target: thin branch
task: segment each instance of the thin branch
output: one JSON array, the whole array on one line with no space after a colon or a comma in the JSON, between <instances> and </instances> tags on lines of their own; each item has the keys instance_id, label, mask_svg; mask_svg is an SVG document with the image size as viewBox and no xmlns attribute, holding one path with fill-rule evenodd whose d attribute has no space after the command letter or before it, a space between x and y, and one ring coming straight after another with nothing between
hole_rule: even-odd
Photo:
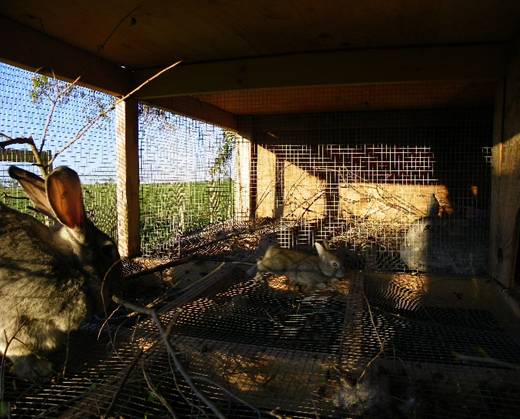
<instances>
[{"instance_id":1,"label":"thin branch","mask_svg":"<svg viewBox=\"0 0 520 419\"><path fill-rule=\"evenodd\" d=\"M145 269L135 273L130 274L125 277L125 281L132 280L144 276L176 266L184 264L189 262L195 259L194 255L189 256L178 259L173 260L156 266L151 268Z\"/></svg>"},{"instance_id":2,"label":"thin branch","mask_svg":"<svg viewBox=\"0 0 520 419\"><path fill-rule=\"evenodd\" d=\"M0 149L5 149L5 147L15 144L25 144L30 146L32 152L37 165L41 170L43 175L46 176L45 166L38 150L32 137L24 137L12 138L6 135L7 134L0 133L0 135L8 139L8 140L0 142Z\"/></svg>"},{"instance_id":3,"label":"thin branch","mask_svg":"<svg viewBox=\"0 0 520 419\"><path fill-rule=\"evenodd\" d=\"M191 402L179 385L174 365L172 365L172 358L168 355L167 359L169 367L169 373L171 373L175 387L179 394L186 403L194 409L198 411L203 417L208 417L208 415L201 406L195 404ZM170 321L170 322L166 329L166 336L169 338L173 328L175 320L180 313L180 309L177 312Z\"/></svg>"},{"instance_id":4,"label":"thin branch","mask_svg":"<svg viewBox=\"0 0 520 419\"><path fill-rule=\"evenodd\" d=\"M248 407L252 410L257 414L258 418L261 418L261 412L255 407L237 396L230 391L223 387L217 383L206 377L198 375L195 375L193 378L199 381L203 381L211 385L215 386L221 390L231 398Z\"/></svg>"},{"instance_id":5,"label":"thin branch","mask_svg":"<svg viewBox=\"0 0 520 419\"><path fill-rule=\"evenodd\" d=\"M18 340L16 337L24 325L23 321L10 339L8 339L6 329L3 330L4 337L6 344L4 351L2 355L2 360L0 364L0 402L4 401L4 388L5 390L4 381L5 365L7 357L7 354L9 347L13 341Z\"/></svg>"},{"instance_id":6,"label":"thin branch","mask_svg":"<svg viewBox=\"0 0 520 419\"><path fill-rule=\"evenodd\" d=\"M97 338L99 341L102 332L107 324L108 324L110 320L120 308L120 306L118 306L105 318L98 331Z\"/></svg>"},{"instance_id":7,"label":"thin branch","mask_svg":"<svg viewBox=\"0 0 520 419\"><path fill-rule=\"evenodd\" d=\"M143 354L143 351L139 351L135 357L132 361L130 365L127 366L124 376L122 377L118 387L116 391L113 395L110 403L107 409L106 409L104 417L110 417L110 414L125 384L128 380L130 374L139 360Z\"/></svg>"},{"instance_id":8,"label":"thin branch","mask_svg":"<svg viewBox=\"0 0 520 419\"><path fill-rule=\"evenodd\" d=\"M369 301L363 290L362 294L367 305L368 310L371 322L375 332L380 345L380 349L376 355L369 361L363 370L358 379L360 382L372 364L383 354L385 349L384 345L384 341L379 334L373 315Z\"/></svg>"},{"instance_id":9,"label":"thin branch","mask_svg":"<svg viewBox=\"0 0 520 419\"><path fill-rule=\"evenodd\" d=\"M224 415L219 410L207 397L198 390L189 374L188 374L179 360L172 346L155 310L142 307L125 301L116 296L111 297L115 303L123 306L133 311L148 315L153 321L158 329L163 342L169 355L173 361L176 369L182 376L188 385L194 393L215 415L217 417L221 419L225 419Z\"/></svg>"},{"instance_id":10,"label":"thin branch","mask_svg":"<svg viewBox=\"0 0 520 419\"><path fill-rule=\"evenodd\" d=\"M12 138L5 134L1 133L0 132L0 136L7 138L8 138L8 140L2 141L0 143L0 149L4 149L9 146L16 144L25 144L30 145L34 144L34 140L30 137L22 137Z\"/></svg>"},{"instance_id":11,"label":"thin branch","mask_svg":"<svg viewBox=\"0 0 520 419\"><path fill-rule=\"evenodd\" d=\"M62 377L66 377L65 376L67 370L67 366L69 361L70 351L70 330L67 330L66 339L65 354L65 358L63 363L63 367L61 373Z\"/></svg>"},{"instance_id":12,"label":"thin branch","mask_svg":"<svg viewBox=\"0 0 520 419\"><path fill-rule=\"evenodd\" d=\"M85 133L103 117L109 112L115 109L117 105L123 102L129 98L149 83L166 72L180 64L182 60L176 62L158 72L146 80L127 94L122 97L118 99L111 105L102 111L94 118L81 128L72 140L67 143L61 150L57 151L49 162L49 166L51 166L57 158L60 155L83 137Z\"/></svg>"},{"instance_id":13,"label":"thin branch","mask_svg":"<svg viewBox=\"0 0 520 419\"><path fill-rule=\"evenodd\" d=\"M141 369L146 383L149 389L152 393L161 403L168 411L172 418L176 419L177 417L171 406L165 398L165 397L160 394L151 381L145 369L143 360L141 360Z\"/></svg>"},{"instance_id":14,"label":"thin branch","mask_svg":"<svg viewBox=\"0 0 520 419\"><path fill-rule=\"evenodd\" d=\"M178 61L163 69L158 72L143 82L126 95L119 99L115 102L114 107L120 103L126 100L137 92L150 82L159 77L164 73L172 69L178 65L182 62L182 60L178 60Z\"/></svg>"},{"instance_id":15,"label":"thin branch","mask_svg":"<svg viewBox=\"0 0 520 419\"><path fill-rule=\"evenodd\" d=\"M453 355L458 359L462 361L477 362L489 364L493 364L502 367L518 370L520 369L520 365L504 361L490 357L485 357L471 356L458 353L454 351Z\"/></svg>"},{"instance_id":16,"label":"thin branch","mask_svg":"<svg viewBox=\"0 0 520 419\"><path fill-rule=\"evenodd\" d=\"M52 103L50 111L45 124L41 139L41 143L38 151L40 155L44 148L49 128L54 115L55 110L57 105L61 99L63 97L69 93L72 89L72 88L76 86L82 76L78 76L74 81L66 86L62 91L58 91L54 99L49 98ZM52 78L56 79L55 78L54 73Z\"/></svg>"}]
</instances>

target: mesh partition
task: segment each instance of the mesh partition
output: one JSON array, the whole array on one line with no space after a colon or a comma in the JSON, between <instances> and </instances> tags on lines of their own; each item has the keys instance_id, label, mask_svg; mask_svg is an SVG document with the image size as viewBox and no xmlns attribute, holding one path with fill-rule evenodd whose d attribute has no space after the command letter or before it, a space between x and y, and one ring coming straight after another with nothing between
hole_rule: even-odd
<instances>
[{"instance_id":1,"label":"mesh partition","mask_svg":"<svg viewBox=\"0 0 520 419\"><path fill-rule=\"evenodd\" d=\"M218 127L178 115L141 105L139 124L140 162L141 245L144 254L158 254L169 255L177 253L183 236L201 229L211 224L216 224L233 219L236 214L235 201L237 197L237 151L244 140L236 134Z\"/></svg>"},{"instance_id":2,"label":"mesh partition","mask_svg":"<svg viewBox=\"0 0 520 419\"><path fill-rule=\"evenodd\" d=\"M519 383L520 342L513 332L509 309L494 286L485 280L468 281L410 274L370 274L352 273L334 292L326 290L303 294L286 286L286 282L274 275L253 278L226 264L224 275L219 277L220 289L211 291L216 282L209 277L184 290L173 291L156 309L162 323L170 332L169 340L182 367L197 388L226 417L292 417L296 418L387 417L515 417L520 404ZM120 311L104 327L101 340L96 336L101 324L93 322L83 329L85 351L73 344L69 349L71 363L67 373L42 387L13 387L11 376L7 375L6 398L11 404L11 416L69 417L100 416L131 417L176 415L180 417L214 416L173 363L153 321L139 316L127 317ZM262 239L261 233L252 238L244 234L242 240L232 241L234 250ZM201 252L215 257L231 253L223 245L219 250L208 247Z\"/></svg>"},{"instance_id":3,"label":"mesh partition","mask_svg":"<svg viewBox=\"0 0 520 419\"><path fill-rule=\"evenodd\" d=\"M238 215L240 198L243 202L247 192L235 182L236 175L247 169L242 157L242 169L236 160L243 141L238 135L212 125L139 104L141 244L143 253L169 255L179 250L179 239L208 225L230 220ZM68 165L78 172L82 180L86 206L90 216L96 225L113 237L117 236L116 185L116 166L115 111L99 116L113 104L114 97L3 64L0 68L0 132L8 138L33 137L38 148L43 142L43 163L52 162L53 166ZM39 174L34 157L28 145L15 144L0 152L0 175L1 199L13 207L26 211L29 205L19 187L7 174L8 165L15 164Z\"/></svg>"},{"instance_id":4,"label":"mesh partition","mask_svg":"<svg viewBox=\"0 0 520 419\"><path fill-rule=\"evenodd\" d=\"M44 160L51 161L53 166L68 165L78 172L84 187L85 204L90 217L97 226L115 238L117 233L115 184L116 172L116 156L114 118L112 112L100 118L100 112L110 106L114 99L108 95L43 76L4 64L0 64L0 132L10 138L25 137L32 137L38 148L43 147ZM12 207L25 210L29 204L26 199L12 199L24 196L16 183L11 180L7 174L8 165L15 164L40 175L39 169L35 165L34 157L27 145L13 145L4 151L0 150L0 199ZM0 141L5 141L7 137L1 137Z\"/></svg>"},{"instance_id":5,"label":"mesh partition","mask_svg":"<svg viewBox=\"0 0 520 419\"><path fill-rule=\"evenodd\" d=\"M369 417L517 417L520 404L518 319L492 282L474 276L486 266L490 199L492 110L488 107L429 109L469 88L478 105L486 105L489 83L467 84L434 82L418 90L418 85L309 88L291 88L240 95L200 95L216 106L235 108L240 134L139 103L140 223L142 257L126 262L121 297L149 311L144 316L120 305L107 319L92 318L50 357L57 369L51 381L37 384L22 383L4 369L1 388L0 411L14 417L213 417L216 409L229 418L276 417L306 418ZM62 100L52 95L69 85L44 79L3 64L0 68L0 132L11 137L46 138L44 161L73 166L82 178L87 206L95 223L114 236L116 224L115 195L116 161L114 115L101 118L79 141L62 150L113 98L78 87ZM318 289L299 289L284 274L255 273L256 261L275 240L283 247L307 247L326 238L350 268L345 276ZM12 161L37 173L31 154L17 146L0 154L0 198L13 206L24 207L19 188L4 173ZM364 98L380 97L380 106L402 110L358 111ZM273 114L287 108L299 113L313 110L317 101L320 113ZM45 128L54 97L57 104L49 129ZM459 276L433 276L440 266ZM275 101L270 108L254 101ZM154 271L136 273L154 265Z\"/></svg>"},{"instance_id":6,"label":"mesh partition","mask_svg":"<svg viewBox=\"0 0 520 419\"><path fill-rule=\"evenodd\" d=\"M492 110L485 108L468 109L396 111L257 116L245 122L255 141L255 153L253 159L253 192L257 217L275 217L280 219L279 243L284 247L307 246L318 240L327 239L364 255L365 263L379 270L401 270L406 269L435 270L442 265L449 265L450 273L463 274L482 273L486 267L490 193L490 165L492 129ZM442 247L453 245L453 259L447 260ZM464 259L461 253L467 247L471 247L472 261Z\"/></svg>"}]
</instances>

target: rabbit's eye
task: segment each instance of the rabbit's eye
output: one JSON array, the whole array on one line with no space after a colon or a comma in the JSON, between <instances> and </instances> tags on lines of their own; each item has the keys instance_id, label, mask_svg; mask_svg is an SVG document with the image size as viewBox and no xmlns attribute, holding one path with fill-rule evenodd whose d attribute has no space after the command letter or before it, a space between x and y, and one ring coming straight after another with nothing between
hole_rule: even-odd
<instances>
[{"instance_id":1,"label":"rabbit's eye","mask_svg":"<svg viewBox=\"0 0 520 419\"><path fill-rule=\"evenodd\" d=\"M339 268L339 263L335 261L334 262L333 260L332 265L334 268Z\"/></svg>"},{"instance_id":2,"label":"rabbit's eye","mask_svg":"<svg viewBox=\"0 0 520 419\"><path fill-rule=\"evenodd\" d=\"M105 243L101 248L102 254L107 257L112 258L116 255L115 246L111 243Z\"/></svg>"}]
</instances>

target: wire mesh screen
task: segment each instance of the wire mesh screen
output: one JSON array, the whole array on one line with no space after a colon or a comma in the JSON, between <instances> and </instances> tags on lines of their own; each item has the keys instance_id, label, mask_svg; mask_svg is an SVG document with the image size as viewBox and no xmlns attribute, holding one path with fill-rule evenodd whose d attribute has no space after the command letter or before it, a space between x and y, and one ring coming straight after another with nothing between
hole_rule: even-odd
<instances>
[{"instance_id":1,"label":"wire mesh screen","mask_svg":"<svg viewBox=\"0 0 520 419\"><path fill-rule=\"evenodd\" d=\"M0 63L0 141L19 138L32 138L36 146L42 150L43 163L54 166L68 165L78 172L82 181L86 208L90 217L98 227L116 238L116 196L115 192L116 158L114 118L112 114L103 114L103 110L108 108L114 100L111 96L78 86ZM8 165L15 164L40 175L34 156L28 144L13 144L0 151L0 200L15 208L25 211L30 202L20 198L24 196L16 183L11 180L7 174Z\"/></svg>"},{"instance_id":2,"label":"wire mesh screen","mask_svg":"<svg viewBox=\"0 0 520 419\"><path fill-rule=\"evenodd\" d=\"M472 109L365 112L253 117L249 127L255 140L255 152L253 160L255 210L258 217L275 217L280 219L279 242L284 248L311 244L316 240L329 239L364 255L364 262L374 269L389 270L414 269L431 272L445 267L449 272L459 274L482 273L486 269L488 224L490 195L490 166L492 127L492 110L485 108Z\"/></svg>"},{"instance_id":3,"label":"wire mesh screen","mask_svg":"<svg viewBox=\"0 0 520 419\"><path fill-rule=\"evenodd\" d=\"M511 314L494 285L484 280L467 281L409 274L354 274L335 292L316 292L304 295L287 287L273 275L262 279L248 277L228 264L220 280L227 283L218 291L175 290L157 311L162 323L170 332L168 339L178 360L191 378L196 389L209 398L225 417L292 417L296 418L379 417L433 418L456 417L494 417L515 418L520 405L519 382L520 343L512 331ZM90 333L89 352L78 346L69 347L71 365L65 375L41 387L14 389L8 375L6 397L11 403L13 417L67 417L104 416L124 417L163 416L191 417L214 416L175 366L153 321L117 315L105 326L101 341L97 335L99 324L92 324L82 332ZM106 341L112 330L112 343ZM205 279L207 286L215 281Z\"/></svg>"},{"instance_id":4,"label":"wire mesh screen","mask_svg":"<svg viewBox=\"0 0 520 419\"><path fill-rule=\"evenodd\" d=\"M221 223L232 219L238 216L236 201L240 195L236 179L239 173L237 154L243 139L234 133L212 125L141 104L139 121L140 171L141 243L143 254L175 254L179 249L181 238L186 234L195 232L209 225Z\"/></svg>"}]
</instances>

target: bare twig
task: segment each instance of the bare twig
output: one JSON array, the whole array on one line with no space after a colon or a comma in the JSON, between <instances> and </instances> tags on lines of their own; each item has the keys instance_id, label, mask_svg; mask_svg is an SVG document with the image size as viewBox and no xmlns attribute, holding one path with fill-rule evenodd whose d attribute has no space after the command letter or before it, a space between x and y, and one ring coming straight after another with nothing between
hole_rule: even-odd
<instances>
[{"instance_id":1,"label":"bare twig","mask_svg":"<svg viewBox=\"0 0 520 419\"><path fill-rule=\"evenodd\" d=\"M145 269L135 273L125 276L125 281L131 280L163 270L169 268L187 263L195 259L195 255L191 255L186 257L178 259L173 260L156 266L151 268Z\"/></svg>"},{"instance_id":2,"label":"bare twig","mask_svg":"<svg viewBox=\"0 0 520 419\"><path fill-rule=\"evenodd\" d=\"M22 321L18 328L15 332L12 337L8 338L6 329L3 330L4 337L6 344L4 351L2 355L2 360L0 364L0 402L4 401L4 394L5 388L4 383L5 365L7 358L7 354L9 347L13 341L18 340L16 337L24 325Z\"/></svg>"},{"instance_id":3,"label":"bare twig","mask_svg":"<svg viewBox=\"0 0 520 419\"><path fill-rule=\"evenodd\" d=\"M83 137L88 130L96 123L108 113L114 110L116 106L129 98L149 83L166 72L180 64L183 61L179 60L156 73L143 82L127 94L122 97L118 99L111 105L102 111L79 130L72 140L71 140L64 146L58 151L57 151L49 162L49 166L51 166L57 158L60 155Z\"/></svg>"},{"instance_id":4,"label":"bare twig","mask_svg":"<svg viewBox=\"0 0 520 419\"><path fill-rule=\"evenodd\" d=\"M252 410L257 414L258 418L261 418L261 412L255 407L237 396L230 391L223 387L217 383L204 376L197 375L193 377L193 378L199 381L203 381L211 385L213 385L217 387L230 397L235 400L244 405L248 407Z\"/></svg>"},{"instance_id":5,"label":"bare twig","mask_svg":"<svg viewBox=\"0 0 520 419\"><path fill-rule=\"evenodd\" d=\"M471 356L458 353L454 351L453 355L458 359L464 361L477 362L489 364L493 364L502 367L518 370L520 369L520 365L500 360L495 358L489 357L485 357Z\"/></svg>"},{"instance_id":6,"label":"bare twig","mask_svg":"<svg viewBox=\"0 0 520 419\"><path fill-rule=\"evenodd\" d=\"M196 405L191 402L179 385L177 378L177 374L175 372L175 367L172 363L172 359L169 355L167 359L169 367L169 371L174 381L175 387L179 394L186 403L198 411L199 411L202 416L207 417L209 416L207 414L201 406ZM178 310L175 316L171 319L169 324L166 329L166 336L169 338L173 328L175 320L180 313L180 310Z\"/></svg>"},{"instance_id":7,"label":"bare twig","mask_svg":"<svg viewBox=\"0 0 520 419\"><path fill-rule=\"evenodd\" d=\"M190 262L195 261L207 261L222 262L240 265L246 265L251 266L256 265L256 263L240 261L230 257L218 257L214 256L192 255L194 254L188 256L166 262L150 268L144 269L134 273L125 276L125 281L131 280L148 275ZM203 244L203 246L211 245L231 238L228 236L221 239L217 239ZM198 249L198 247L191 251Z\"/></svg>"},{"instance_id":8,"label":"bare twig","mask_svg":"<svg viewBox=\"0 0 520 419\"><path fill-rule=\"evenodd\" d=\"M40 156L44 148L47 137L48 131L54 115L56 107L62 98L70 92L72 88L76 86L80 79L78 76L73 82L68 85L62 90L56 92L54 98L48 98L51 102L51 107L43 130L40 146L38 152ZM55 79L54 73L53 78Z\"/></svg>"},{"instance_id":9,"label":"bare twig","mask_svg":"<svg viewBox=\"0 0 520 419\"><path fill-rule=\"evenodd\" d=\"M105 318L98 331L97 338L99 341L102 332L104 328L108 323L110 320L120 308L120 306L118 306Z\"/></svg>"},{"instance_id":10,"label":"bare twig","mask_svg":"<svg viewBox=\"0 0 520 419\"><path fill-rule=\"evenodd\" d=\"M132 361L127 367L124 375L121 379L118 387L116 391L113 395L110 403L107 409L106 409L104 417L110 417L110 414L120 394L132 371L139 360L143 354L143 351L139 351Z\"/></svg>"},{"instance_id":11,"label":"bare twig","mask_svg":"<svg viewBox=\"0 0 520 419\"><path fill-rule=\"evenodd\" d=\"M66 338L65 353L65 358L63 363L62 372L61 370L62 377L64 377L66 373L67 369L67 365L69 361L70 351L70 330L67 330Z\"/></svg>"},{"instance_id":12,"label":"bare twig","mask_svg":"<svg viewBox=\"0 0 520 419\"><path fill-rule=\"evenodd\" d=\"M0 149L4 149L11 145L18 144L22 144L29 145L34 156L35 161L37 166L39 167L45 177L46 173L46 165L44 165L41 155L38 150L32 137L24 137L12 138L0 132L0 135L9 139L4 141L0 142Z\"/></svg>"},{"instance_id":13,"label":"bare twig","mask_svg":"<svg viewBox=\"0 0 520 419\"><path fill-rule=\"evenodd\" d=\"M385 347L385 343L379 334L373 315L370 304L363 290L362 294L366 303L370 318L373 327L380 345L380 349L376 355L369 361L363 370L358 379L360 382L372 364L384 353Z\"/></svg>"},{"instance_id":14,"label":"bare twig","mask_svg":"<svg viewBox=\"0 0 520 419\"><path fill-rule=\"evenodd\" d=\"M188 385L194 393L215 415L217 417L221 419L226 419L220 411L207 397L198 390L189 374L188 374L179 360L172 346L155 310L146 308L124 301L117 296L113 296L113 301L133 311L148 315L152 319L159 331L162 340L170 357L173 361L176 369L182 376Z\"/></svg>"},{"instance_id":15,"label":"bare twig","mask_svg":"<svg viewBox=\"0 0 520 419\"><path fill-rule=\"evenodd\" d=\"M141 360L141 369L146 383L149 389L152 393L161 403L167 410L172 418L176 419L177 417L171 406L165 398L159 392L155 387L151 381L151 380L148 374L145 369L143 360Z\"/></svg>"},{"instance_id":16,"label":"bare twig","mask_svg":"<svg viewBox=\"0 0 520 419\"><path fill-rule=\"evenodd\" d=\"M0 148L3 149L11 145L18 144L25 144L29 145L34 144L32 137L21 137L13 138L3 133L0 133L0 137L1 136L8 139L0 142Z\"/></svg>"}]
</instances>

